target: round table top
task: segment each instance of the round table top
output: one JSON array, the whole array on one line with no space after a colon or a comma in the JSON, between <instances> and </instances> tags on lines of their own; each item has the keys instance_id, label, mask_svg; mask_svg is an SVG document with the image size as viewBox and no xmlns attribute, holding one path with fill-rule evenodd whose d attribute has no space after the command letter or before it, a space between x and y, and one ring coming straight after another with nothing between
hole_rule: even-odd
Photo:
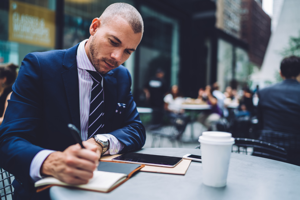
<instances>
[{"instance_id":1,"label":"round table top","mask_svg":"<svg viewBox=\"0 0 300 200\"><path fill-rule=\"evenodd\" d=\"M206 104L182 104L181 107L182 109L189 110L208 110L212 107L210 105Z\"/></svg>"},{"instance_id":2,"label":"round table top","mask_svg":"<svg viewBox=\"0 0 300 200\"><path fill-rule=\"evenodd\" d=\"M282 162L253 156L232 153L230 163L227 182L227 186L222 188L216 188L205 186L202 182L202 164L197 162L192 162L185 175L177 175L154 173L140 172L138 173L116 189L109 193L101 193L67 188L55 186L50 189L50 195L52 199L61 200L69 200L84 199L93 200L99 199L104 200L108 199L137 200L162 200L169 199L173 200L192 199L224 200L241 199L246 200L250 199L263 200L270 199L274 200L281 199L298 199L300 195L299 184L300 186L300 167ZM189 153L196 154L200 154L200 149L168 148L146 148L138 152L161 155L178 156L182 156Z\"/></svg>"},{"instance_id":3,"label":"round table top","mask_svg":"<svg viewBox=\"0 0 300 200\"><path fill-rule=\"evenodd\" d=\"M144 107L137 107L137 111L140 113L152 113L152 108Z\"/></svg>"},{"instance_id":4,"label":"round table top","mask_svg":"<svg viewBox=\"0 0 300 200\"><path fill-rule=\"evenodd\" d=\"M227 108L232 108L233 109L238 108L239 104L237 103L231 103L227 105Z\"/></svg>"}]
</instances>

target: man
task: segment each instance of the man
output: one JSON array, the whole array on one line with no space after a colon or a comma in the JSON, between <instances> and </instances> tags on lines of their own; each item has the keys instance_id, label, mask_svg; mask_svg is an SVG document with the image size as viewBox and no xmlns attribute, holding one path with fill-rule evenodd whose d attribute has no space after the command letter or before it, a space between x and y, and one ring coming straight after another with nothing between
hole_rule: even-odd
<instances>
[{"instance_id":1,"label":"man","mask_svg":"<svg viewBox=\"0 0 300 200\"><path fill-rule=\"evenodd\" d=\"M15 199L41 199L34 191L34 182L45 176L52 176L64 182L71 184L85 184L92 176L102 154L116 154L140 149L145 144L145 130L142 124L130 91L131 78L127 69L121 66L136 49L141 40L143 33L143 21L141 16L135 8L128 4L122 3L117 3L109 6L100 17L93 20L89 29L90 38L67 50L62 50L28 54L24 59L9 102L4 121L0 128L0 166L15 175L17 181L13 183L15 190ZM81 136L85 149L81 149L72 137L68 126L70 122L81 130Z\"/></svg>"},{"instance_id":2,"label":"man","mask_svg":"<svg viewBox=\"0 0 300 200\"><path fill-rule=\"evenodd\" d=\"M148 99L153 110L152 115L152 124L158 124L162 123L162 121L164 113L164 98L166 94L168 89L167 88L164 79L164 73L161 69L157 69L155 76L149 80L144 89L145 95L146 93L146 98Z\"/></svg>"},{"instance_id":3,"label":"man","mask_svg":"<svg viewBox=\"0 0 300 200\"><path fill-rule=\"evenodd\" d=\"M219 90L219 84L216 82L215 82L212 87L212 95L216 98L218 102L218 106L220 110L221 110L223 115L226 117L228 116L228 112L227 108L225 108L224 104L224 100L226 99L225 95Z\"/></svg>"},{"instance_id":4,"label":"man","mask_svg":"<svg viewBox=\"0 0 300 200\"><path fill-rule=\"evenodd\" d=\"M210 85L207 85L204 91L201 87L198 92L198 97L197 99L201 101L199 102L204 102L211 106L210 110L200 113L200 115L198 117L198 121L202 124L208 129L210 130L210 129L214 130L215 128L214 124L216 124L220 119L222 115L222 110L219 108L218 103L218 99L212 94Z\"/></svg>"},{"instance_id":5,"label":"man","mask_svg":"<svg viewBox=\"0 0 300 200\"><path fill-rule=\"evenodd\" d=\"M300 125L299 121L300 117L300 58L295 56L290 56L282 60L280 67L281 72L280 73L284 80L280 83L274 85L263 89L258 92L259 101L258 106L258 116L262 131L260 138L262 140L282 147L286 149L288 154L288 162L295 164L300 165L300 133L299 135Z\"/></svg>"}]
</instances>

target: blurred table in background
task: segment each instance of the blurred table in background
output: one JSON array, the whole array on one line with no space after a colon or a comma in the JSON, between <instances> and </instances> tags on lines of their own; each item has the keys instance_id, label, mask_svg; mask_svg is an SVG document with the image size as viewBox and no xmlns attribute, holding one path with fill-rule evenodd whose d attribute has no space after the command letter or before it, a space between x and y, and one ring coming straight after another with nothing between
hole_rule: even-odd
<instances>
[{"instance_id":1,"label":"blurred table in background","mask_svg":"<svg viewBox=\"0 0 300 200\"><path fill-rule=\"evenodd\" d=\"M224 102L225 107L232 109L234 109L238 108L239 104L240 103L236 100L231 100L230 98L226 98L224 101Z\"/></svg>"},{"instance_id":2,"label":"blurred table in background","mask_svg":"<svg viewBox=\"0 0 300 200\"><path fill-rule=\"evenodd\" d=\"M187 111L187 110L191 112L191 133L190 142L194 142L198 140L198 138L194 138L194 125L193 125L196 120L198 114L203 111L208 110L210 110L211 106L207 104L182 104L181 107L183 109ZM190 141L186 141L184 142L188 142Z\"/></svg>"},{"instance_id":3,"label":"blurred table in background","mask_svg":"<svg viewBox=\"0 0 300 200\"><path fill-rule=\"evenodd\" d=\"M228 103L227 108L234 109L238 108L239 104L237 102L233 102L229 104Z\"/></svg>"},{"instance_id":4,"label":"blurred table in background","mask_svg":"<svg viewBox=\"0 0 300 200\"><path fill-rule=\"evenodd\" d=\"M140 115L140 118L144 126L147 127L149 125L150 125L151 122L153 109L148 107L137 107L137 110Z\"/></svg>"},{"instance_id":5,"label":"blurred table in background","mask_svg":"<svg viewBox=\"0 0 300 200\"><path fill-rule=\"evenodd\" d=\"M137 107L137 111L140 113L145 114L151 114L153 110L151 109L153 108L143 107Z\"/></svg>"}]
</instances>

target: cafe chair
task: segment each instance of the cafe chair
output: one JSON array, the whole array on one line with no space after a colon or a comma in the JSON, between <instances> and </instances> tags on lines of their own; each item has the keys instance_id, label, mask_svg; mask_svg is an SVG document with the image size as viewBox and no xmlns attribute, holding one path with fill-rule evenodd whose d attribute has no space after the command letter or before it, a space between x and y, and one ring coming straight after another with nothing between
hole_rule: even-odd
<instances>
[{"instance_id":1,"label":"cafe chair","mask_svg":"<svg viewBox=\"0 0 300 200\"><path fill-rule=\"evenodd\" d=\"M242 116L238 117L235 117L232 122L230 129L230 133L231 132L233 137L244 138L249 138L251 125L251 117L249 116Z\"/></svg>"},{"instance_id":2,"label":"cafe chair","mask_svg":"<svg viewBox=\"0 0 300 200\"><path fill-rule=\"evenodd\" d=\"M258 139L260 134L260 131L259 122L256 116L242 116L238 117L234 117L236 118L232 120L231 121L229 125L229 132L233 134L231 135L236 138L245 138Z\"/></svg>"},{"instance_id":3,"label":"cafe chair","mask_svg":"<svg viewBox=\"0 0 300 200\"><path fill-rule=\"evenodd\" d=\"M235 153L245 154L255 156L272 159L274 160L286 162L287 160L287 151L283 148L276 145L258 140L246 138L235 138L235 142L232 148L232 152Z\"/></svg>"},{"instance_id":4,"label":"cafe chair","mask_svg":"<svg viewBox=\"0 0 300 200\"><path fill-rule=\"evenodd\" d=\"M267 158L279 161L287 162L287 151L283 148L276 145L258 140L246 138L235 138L235 142L232 147L232 153L236 153L249 155ZM197 147L196 145L196 149L200 149L201 147L199 144Z\"/></svg>"},{"instance_id":5,"label":"cafe chair","mask_svg":"<svg viewBox=\"0 0 300 200\"><path fill-rule=\"evenodd\" d=\"M179 116L170 118L170 125L168 126L157 125L153 125L148 128L148 134L149 132L152 136L152 142L151 147L154 147L155 145L156 140L160 139L159 140L159 147L161 147L162 141L163 138L167 138L172 144L173 148L174 147L176 146L176 142L178 143L178 147L181 143L181 139L184 132L186 128L189 121L189 118L185 116Z\"/></svg>"},{"instance_id":6,"label":"cafe chair","mask_svg":"<svg viewBox=\"0 0 300 200\"><path fill-rule=\"evenodd\" d=\"M14 180L14 176L5 170L1 168L0 169L0 175L1 173L0 180L0 199L3 200L11 200L13 195L13 191L12 182Z\"/></svg>"}]
</instances>

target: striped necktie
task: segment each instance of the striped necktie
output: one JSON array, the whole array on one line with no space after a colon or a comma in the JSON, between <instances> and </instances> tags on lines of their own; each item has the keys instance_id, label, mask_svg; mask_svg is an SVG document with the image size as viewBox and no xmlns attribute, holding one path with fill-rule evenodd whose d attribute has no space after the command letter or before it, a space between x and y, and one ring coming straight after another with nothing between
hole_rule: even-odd
<instances>
[{"instance_id":1,"label":"striped necktie","mask_svg":"<svg viewBox=\"0 0 300 200\"><path fill-rule=\"evenodd\" d=\"M87 70L89 74L90 74L93 81L93 83L91 93L90 108L89 121L88 134L88 138L91 138L94 134L103 132L100 130L103 129L104 125L104 91L101 83L103 78L100 73L99 73L92 71Z\"/></svg>"}]
</instances>

